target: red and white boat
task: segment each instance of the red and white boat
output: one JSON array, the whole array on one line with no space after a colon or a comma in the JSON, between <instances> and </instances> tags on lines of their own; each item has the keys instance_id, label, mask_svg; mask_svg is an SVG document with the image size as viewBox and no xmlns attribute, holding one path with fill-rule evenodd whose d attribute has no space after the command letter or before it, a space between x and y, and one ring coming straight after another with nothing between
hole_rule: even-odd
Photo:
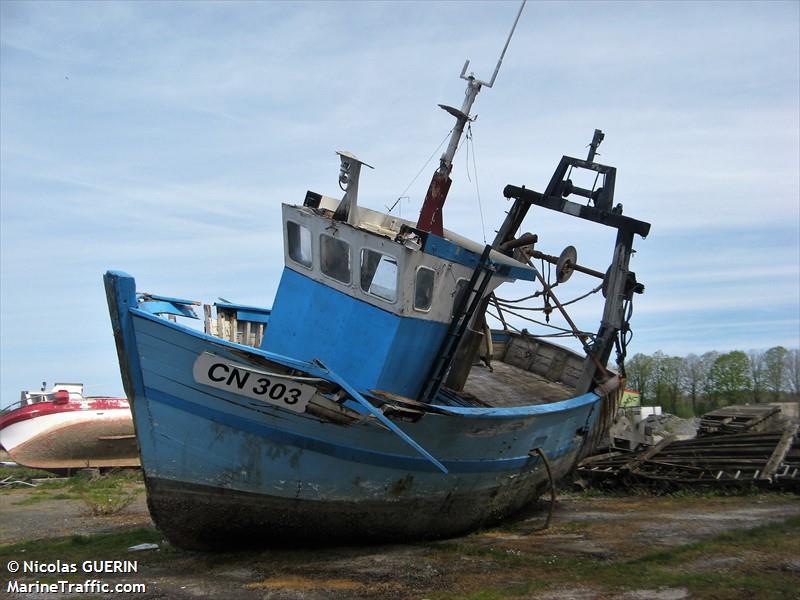
<instances>
[{"instance_id":1,"label":"red and white boat","mask_svg":"<svg viewBox=\"0 0 800 600\"><path fill-rule=\"evenodd\" d=\"M19 402L4 409L0 414L0 446L7 451L11 459L21 465L35 468L60 469L95 467L128 467L140 465L130 408L127 398L103 397L84 397L82 384L56 383L51 389L38 392L23 391Z\"/></svg>"}]
</instances>

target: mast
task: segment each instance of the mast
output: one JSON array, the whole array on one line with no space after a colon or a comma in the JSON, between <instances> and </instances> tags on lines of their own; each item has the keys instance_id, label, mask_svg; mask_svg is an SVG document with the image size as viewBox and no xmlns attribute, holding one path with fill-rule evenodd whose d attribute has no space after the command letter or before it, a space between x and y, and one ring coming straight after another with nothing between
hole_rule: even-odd
<instances>
[{"instance_id":1,"label":"mast","mask_svg":"<svg viewBox=\"0 0 800 600\"><path fill-rule=\"evenodd\" d=\"M439 166L433 175L427 191L417 224L418 229L443 237L443 226L442 211L451 183L450 174L452 170L453 160L462 136L466 123L472 120L469 113L476 98L482 87L491 88L495 81L507 49L527 0L523 0L490 81L486 82L478 79L471 73L465 76L470 60L466 60L459 78L468 81L464 100L460 109L440 104L439 106L456 118L456 124L453 128L447 148L441 157Z\"/></svg>"}]
</instances>

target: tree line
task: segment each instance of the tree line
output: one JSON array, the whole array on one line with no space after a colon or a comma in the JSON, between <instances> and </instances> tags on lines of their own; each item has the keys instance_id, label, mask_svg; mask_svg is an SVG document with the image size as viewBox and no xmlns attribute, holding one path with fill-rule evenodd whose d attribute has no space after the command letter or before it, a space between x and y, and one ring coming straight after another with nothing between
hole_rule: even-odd
<instances>
[{"instance_id":1,"label":"tree line","mask_svg":"<svg viewBox=\"0 0 800 600\"><path fill-rule=\"evenodd\" d=\"M684 417L698 416L722 406L735 404L785 401L789 400L800 401L800 350L777 346L764 351L752 350L748 352L738 350L725 353L709 352L701 355L691 354L683 357L667 355L659 351L651 355L638 353L626 362L627 388L639 391L643 405L662 406L665 411Z\"/></svg>"}]
</instances>

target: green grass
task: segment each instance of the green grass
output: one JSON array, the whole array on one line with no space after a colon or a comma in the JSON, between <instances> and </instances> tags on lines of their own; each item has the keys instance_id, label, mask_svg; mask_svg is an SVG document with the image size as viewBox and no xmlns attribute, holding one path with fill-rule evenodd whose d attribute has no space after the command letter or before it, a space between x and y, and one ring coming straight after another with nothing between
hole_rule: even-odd
<instances>
[{"instance_id":1,"label":"green grass","mask_svg":"<svg viewBox=\"0 0 800 600\"><path fill-rule=\"evenodd\" d=\"M139 528L102 534L86 535L73 535L65 537L26 541L10 544L0 545L0 574L6 576L5 565L12 559L17 561L32 560L43 562L59 561L79 564L86 560L136 560L140 570L145 566L157 567L172 564L175 560L187 556L183 552L163 542L163 538L160 532L152 528ZM33 578L45 582L53 582L61 580L82 581L88 576L80 570L80 565L76 573L50 573L36 574ZM128 552L128 547L143 543L154 543L159 545L158 551Z\"/></svg>"},{"instance_id":2,"label":"green grass","mask_svg":"<svg viewBox=\"0 0 800 600\"><path fill-rule=\"evenodd\" d=\"M800 556L800 517L791 517L782 522L718 535L706 540L670 549L647 553L638 557L617 561L569 555L565 556L547 552L538 554L524 551L515 558L513 565L496 560L503 557L501 552L491 548L468 548L469 544L443 543L430 545L432 550L452 554L490 558L496 565L495 576L509 570L504 579L521 579L525 582L511 585L493 585L467 595L451 592L431 595L439 600L462 598L489 600L524 597L538 590L568 587L598 589L616 596L630 589L686 588L693 597L721 599L749 598L756 599L796 599L800 582L798 575L781 569L781 560ZM710 559L745 556L749 558L729 570L712 565L705 566L701 563Z\"/></svg>"},{"instance_id":3,"label":"green grass","mask_svg":"<svg viewBox=\"0 0 800 600\"><path fill-rule=\"evenodd\" d=\"M144 556L148 553L134 554L126 552L129 546L144 543L161 543L162 537L157 530L149 528L140 528L126 531L92 535L75 535L59 538L27 541L0 545L0 564L4 564L9 560L29 560L50 561L58 559L74 562L93 559L137 559Z\"/></svg>"},{"instance_id":4,"label":"green grass","mask_svg":"<svg viewBox=\"0 0 800 600\"><path fill-rule=\"evenodd\" d=\"M115 514L132 503L141 490L141 474L134 471L122 471L120 472L113 472L97 477L76 476L71 479L69 485L71 492L81 498L94 515L100 515Z\"/></svg>"},{"instance_id":5,"label":"green grass","mask_svg":"<svg viewBox=\"0 0 800 600\"><path fill-rule=\"evenodd\" d=\"M434 554L441 554L489 558L500 561L509 562L518 562L522 561L524 556L516 551L509 549L483 545L477 545L473 542L446 541L442 542L430 542L426 544Z\"/></svg>"},{"instance_id":6,"label":"green grass","mask_svg":"<svg viewBox=\"0 0 800 600\"><path fill-rule=\"evenodd\" d=\"M0 480L10 477L23 480L29 480L35 478L47 478L58 477L58 475L48 471L23 467L0 467Z\"/></svg>"},{"instance_id":7,"label":"green grass","mask_svg":"<svg viewBox=\"0 0 800 600\"><path fill-rule=\"evenodd\" d=\"M71 493L52 493L48 490L37 490L32 494L22 500L11 503L17 506L27 506L36 504L43 501L54 500L60 500L81 499L79 495Z\"/></svg>"},{"instance_id":8,"label":"green grass","mask_svg":"<svg viewBox=\"0 0 800 600\"><path fill-rule=\"evenodd\" d=\"M98 476L85 473L80 473L68 479L56 481L48 481L39 483L36 488L17 488L2 490L10 497L19 496L19 489L29 492L25 497L12 503L19 506L29 506L43 501L81 499L94 515L105 515L117 513L133 502L142 489L142 474L135 470L114 471ZM23 478L18 473L16 477Z\"/></svg>"}]
</instances>

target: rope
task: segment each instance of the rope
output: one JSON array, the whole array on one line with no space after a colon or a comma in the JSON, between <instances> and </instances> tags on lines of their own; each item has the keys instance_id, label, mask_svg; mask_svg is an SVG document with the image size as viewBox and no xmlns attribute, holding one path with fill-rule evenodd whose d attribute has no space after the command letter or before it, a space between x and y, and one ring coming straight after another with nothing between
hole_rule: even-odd
<instances>
[{"instance_id":1,"label":"rope","mask_svg":"<svg viewBox=\"0 0 800 600\"><path fill-rule=\"evenodd\" d=\"M617 356L616 361L621 373L625 375L625 368L624 363L627 353L627 347L633 339L633 331L630 327L630 322L633 312L633 293L623 306L623 313L624 315L622 328L617 333L615 341Z\"/></svg>"},{"instance_id":2,"label":"rope","mask_svg":"<svg viewBox=\"0 0 800 600\"><path fill-rule=\"evenodd\" d=\"M499 303L506 307L510 304L514 304L540 296L543 292L539 291L532 295L521 298L520 299L512 300L497 298ZM595 293L596 293L602 289L602 283L588 292L569 301L562 303L562 306L567 306L582 300ZM541 311L545 308L529 307L516 307L517 310Z\"/></svg>"},{"instance_id":3,"label":"rope","mask_svg":"<svg viewBox=\"0 0 800 600\"><path fill-rule=\"evenodd\" d=\"M517 299L513 300L497 298L498 301L505 304L522 302L531 299L536 298L542 295L543 291L538 291L534 293L534 294Z\"/></svg>"},{"instance_id":4,"label":"rope","mask_svg":"<svg viewBox=\"0 0 800 600\"><path fill-rule=\"evenodd\" d=\"M475 185L480 217L484 244L487 243L486 237L485 224L479 188L474 139L473 133L471 127L471 123L468 123L466 139L467 137L467 176L470 181L469 174L469 146L472 145L472 153L473 171L475 175Z\"/></svg>"},{"instance_id":5,"label":"rope","mask_svg":"<svg viewBox=\"0 0 800 600\"><path fill-rule=\"evenodd\" d=\"M576 335L580 335L593 338L594 334L580 331L574 332L570 329L567 329L546 323L544 323L517 313L505 307L504 308L508 313L526 321L548 328L554 329L560 332L562 337L570 337ZM495 318L499 318L492 314ZM544 335L538 337L545 337Z\"/></svg>"},{"instance_id":6,"label":"rope","mask_svg":"<svg viewBox=\"0 0 800 600\"><path fill-rule=\"evenodd\" d=\"M520 329L508 323L506 330L510 330L518 333L523 336L529 336L537 338L557 338L559 339L572 337L574 336L570 333L537 334L535 336L529 332L525 329ZM487 314L496 319L499 318L490 311L487 310Z\"/></svg>"},{"instance_id":7,"label":"rope","mask_svg":"<svg viewBox=\"0 0 800 600\"><path fill-rule=\"evenodd\" d=\"M532 529L527 532L528 535L536 531L544 530L548 529L551 521L556 501L556 491L555 482L552 473L550 463L545 453L540 446L529 451L528 455L532 457L536 455L540 456L544 463L544 464L548 478L550 494L550 500L547 517L543 526L537 529L537 528Z\"/></svg>"},{"instance_id":8,"label":"rope","mask_svg":"<svg viewBox=\"0 0 800 600\"><path fill-rule=\"evenodd\" d=\"M401 200L403 198L409 198L405 195L419 176L427 167L430 162L445 142L450 136L454 129L452 128L445 136L437 147L403 191L397 198L391 207L387 207L390 214Z\"/></svg>"}]
</instances>

